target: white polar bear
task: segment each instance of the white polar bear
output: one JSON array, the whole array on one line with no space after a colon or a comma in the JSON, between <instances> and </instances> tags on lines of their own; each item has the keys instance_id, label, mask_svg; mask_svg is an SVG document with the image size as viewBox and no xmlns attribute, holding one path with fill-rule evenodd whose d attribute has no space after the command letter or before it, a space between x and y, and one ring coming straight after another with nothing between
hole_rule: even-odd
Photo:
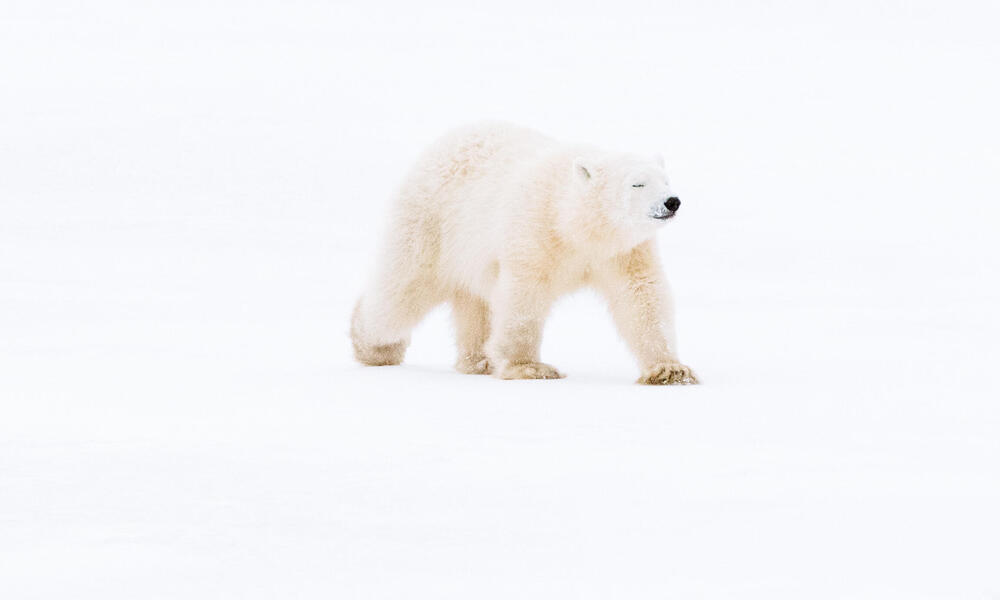
<instances>
[{"instance_id":1,"label":"white polar bear","mask_svg":"<svg viewBox=\"0 0 1000 600\"><path fill-rule=\"evenodd\" d=\"M602 152L587 146L562 144L536 132L502 123L486 123L455 130L429 147L404 181L391 210L388 231L374 277L352 313L351 334L356 359L367 365L393 365L402 362L411 331L428 310L443 302L451 302L457 331L458 370L465 373L492 374L503 379L543 379L564 377L556 368L539 361L539 350L544 320L553 302L560 296L586 285L594 286L607 300L617 326L642 368L640 384L697 384L696 375L677 358L671 295L659 264L653 234L677 213L681 202L672 194L662 160Z\"/></svg>"}]
</instances>

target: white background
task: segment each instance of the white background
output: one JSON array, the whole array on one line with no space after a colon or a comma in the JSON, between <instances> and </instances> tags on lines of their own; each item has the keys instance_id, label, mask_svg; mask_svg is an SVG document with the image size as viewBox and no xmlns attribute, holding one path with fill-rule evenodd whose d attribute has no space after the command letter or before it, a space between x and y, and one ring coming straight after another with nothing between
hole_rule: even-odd
<instances>
[{"instance_id":1,"label":"white background","mask_svg":"<svg viewBox=\"0 0 1000 600\"><path fill-rule=\"evenodd\" d=\"M996 3L844 2L455 3L223 2L4 2L0 11L0 595L5 598L999 598L1000 594L1000 395L997 384L1000 50ZM404 367L362 368L352 362L346 330L394 187L422 147L454 125L495 117L611 149L663 153L684 209L661 235L662 253L677 297L682 358L705 380L699 387L648 388L632 384L638 373L597 298L585 293L561 301L547 326L542 356L570 376L562 381L512 382L456 374L447 310L436 311L417 331Z\"/></svg>"}]
</instances>

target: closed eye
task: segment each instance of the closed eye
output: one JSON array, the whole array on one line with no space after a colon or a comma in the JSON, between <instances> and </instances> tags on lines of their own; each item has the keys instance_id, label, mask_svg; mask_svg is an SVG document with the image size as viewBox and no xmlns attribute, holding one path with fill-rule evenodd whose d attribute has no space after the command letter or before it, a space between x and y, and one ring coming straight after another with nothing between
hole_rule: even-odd
<instances>
[{"instance_id":1,"label":"closed eye","mask_svg":"<svg viewBox=\"0 0 1000 600\"><path fill-rule=\"evenodd\" d=\"M633 188L640 188L644 187L645 184L639 183L637 183L632 185Z\"/></svg>"}]
</instances>

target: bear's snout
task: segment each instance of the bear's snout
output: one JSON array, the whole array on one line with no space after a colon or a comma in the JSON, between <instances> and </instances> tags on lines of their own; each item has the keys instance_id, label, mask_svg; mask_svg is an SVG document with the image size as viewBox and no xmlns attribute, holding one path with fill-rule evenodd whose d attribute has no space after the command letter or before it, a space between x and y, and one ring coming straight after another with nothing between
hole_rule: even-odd
<instances>
[{"instance_id":1,"label":"bear's snout","mask_svg":"<svg viewBox=\"0 0 1000 600\"><path fill-rule=\"evenodd\" d=\"M681 203L678 197L669 197L664 203L664 205L669 211L674 212L678 210L681 204Z\"/></svg>"}]
</instances>

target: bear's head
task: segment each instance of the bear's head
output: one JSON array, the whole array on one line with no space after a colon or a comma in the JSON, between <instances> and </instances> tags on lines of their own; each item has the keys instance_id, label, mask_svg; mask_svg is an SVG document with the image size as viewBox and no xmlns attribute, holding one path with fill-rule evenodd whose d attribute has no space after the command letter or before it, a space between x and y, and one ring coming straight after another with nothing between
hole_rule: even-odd
<instances>
[{"instance_id":1,"label":"bear's head","mask_svg":"<svg viewBox=\"0 0 1000 600\"><path fill-rule=\"evenodd\" d=\"M594 241L602 237L618 245L632 247L652 237L659 228L674 218L680 207L680 201L672 191L665 169L662 157L644 158L632 155L615 155L599 157L579 157L572 162L573 178L571 200L575 206L569 210L575 214L573 220L577 227L582 227L584 235Z\"/></svg>"}]
</instances>

